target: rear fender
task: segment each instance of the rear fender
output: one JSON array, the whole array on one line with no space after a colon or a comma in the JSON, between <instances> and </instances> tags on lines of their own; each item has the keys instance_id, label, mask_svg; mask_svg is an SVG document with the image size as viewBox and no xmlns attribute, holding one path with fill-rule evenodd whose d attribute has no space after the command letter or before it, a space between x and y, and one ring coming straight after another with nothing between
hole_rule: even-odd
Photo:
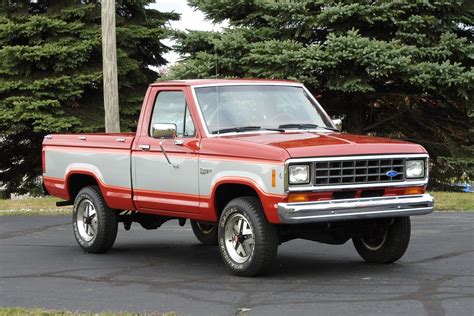
<instances>
[{"instance_id":1,"label":"rear fender","mask_svg":"<svg viewBox=\"0 0 474 316\"><path fill-rule=\"evenodd\" d=\"M77 163L79 164L71 164L67 169L65 179L66 179L65 188L68 196L68 200L71 199L70 192L70 180L73 175L86 175L92 177L98 185L106 203L109 208L124 210L136 210L132 200L132 192L131 188L108 185L104 183L103 177L99 169L93 165Z\"/></svg>"}]
</instances>

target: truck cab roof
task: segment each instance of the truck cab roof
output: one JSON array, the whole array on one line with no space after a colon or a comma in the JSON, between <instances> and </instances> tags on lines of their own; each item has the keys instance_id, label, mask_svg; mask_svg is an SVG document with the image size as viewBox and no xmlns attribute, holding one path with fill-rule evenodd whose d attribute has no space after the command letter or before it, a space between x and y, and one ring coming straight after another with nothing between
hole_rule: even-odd
<instances>
[{"instance_id":1,"label":"truck cab roof","mask_svg":"<svg viewBox=\"0 0 474 316\"><path fill-rule=\"evenodd\" d=\"M168 81L156 82L150 85L151 87L160 86L192 86L209 85L242 84L282 84L297 85L301 85L299 82L288 80L260 79L194 79L190 80L174 80Z\"/></svg>"}]
</instances>

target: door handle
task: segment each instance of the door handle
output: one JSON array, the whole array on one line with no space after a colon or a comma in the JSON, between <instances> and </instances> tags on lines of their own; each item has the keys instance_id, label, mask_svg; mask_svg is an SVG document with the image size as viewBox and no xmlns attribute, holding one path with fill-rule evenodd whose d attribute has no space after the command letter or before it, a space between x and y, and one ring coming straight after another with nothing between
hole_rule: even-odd
<instances>
[{"instance_id":1,"label":"door handle","mask_svg":"<svg viewBox=\"0 0 474 316\"><path fill-rule=\"evenodd\" d=\"M182 146L184 144L184 140L175 140L174 143L176 145Z\"/></svg>"},{"instance_id":2,"label":"door handle","mask_svg":"<svg viewBox=\"0 0 474 316\"><path fill-rule=\"evenodd\" d=\"M142 151L146 151L150 150L150 145L148 144L141 144L143 145L139 145L139 147Z\"/></svg>"}]
</instances>

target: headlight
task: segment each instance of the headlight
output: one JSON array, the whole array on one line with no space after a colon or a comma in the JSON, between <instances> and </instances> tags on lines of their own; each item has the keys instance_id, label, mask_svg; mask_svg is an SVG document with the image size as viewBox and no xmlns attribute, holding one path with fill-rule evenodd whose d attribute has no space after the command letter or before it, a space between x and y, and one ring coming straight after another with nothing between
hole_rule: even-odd
<instances>
[{"instance_id":1,"label":"headlight","mask_svg":"<svg viewBox=\"0 0 474 316\"><path fill-rule=\"evenodd\" d=\"M424 160L407 160L405 164L405 172L406 178L420 178L424 177L424 174L425 164Z\"/></svg>"},{"instance_id":2,"label":"headlight","mask_svg":"<svg viewBox=\"0 0 474 316\"><path fill-rule=\"evenodd\" d=\"M309 183L309 173L310 175L309 169L309 165L293 165L289 166L289 183L292 184L305 184Z\"/></svg>"}]
</instances>

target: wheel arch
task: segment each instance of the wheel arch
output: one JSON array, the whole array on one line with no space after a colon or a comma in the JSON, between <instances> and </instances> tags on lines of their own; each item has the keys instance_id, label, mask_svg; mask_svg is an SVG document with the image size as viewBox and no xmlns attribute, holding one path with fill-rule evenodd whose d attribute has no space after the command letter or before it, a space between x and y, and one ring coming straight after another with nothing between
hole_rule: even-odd
<instances>
[{"instance_id":1,"label":"wheel arch","mask_svg":"<svg viewBox=\"0 0 474 316\"><path fill-rule=\"evenodd\" d=\"M253 196L258 198L262 206L263 212L268 221L272 222L268 215L271 211L267 209L268 203L264 202L269 198L258 185L256 182L248 178L241 178L233 177L231 178L222 178L214 184L211 197L212 208L217 219L218 219L228 202L235 198L245 196Z\"/></svg>"},{"instance_id":2,"label":"wheel arch","mask_svg":"<svg viewBox=\"0 0 474 316\"><path fill-rule=\"evenodd\" d=\"M76 197L80 190L87 186L95 185L99 186L99 189L104 197L103 189L101 183L98 178L93 172L84 170L72 170L67 174L66 179L65 188L68 194L69 200L73 201Z\"/></svg>"}]
</instances>

